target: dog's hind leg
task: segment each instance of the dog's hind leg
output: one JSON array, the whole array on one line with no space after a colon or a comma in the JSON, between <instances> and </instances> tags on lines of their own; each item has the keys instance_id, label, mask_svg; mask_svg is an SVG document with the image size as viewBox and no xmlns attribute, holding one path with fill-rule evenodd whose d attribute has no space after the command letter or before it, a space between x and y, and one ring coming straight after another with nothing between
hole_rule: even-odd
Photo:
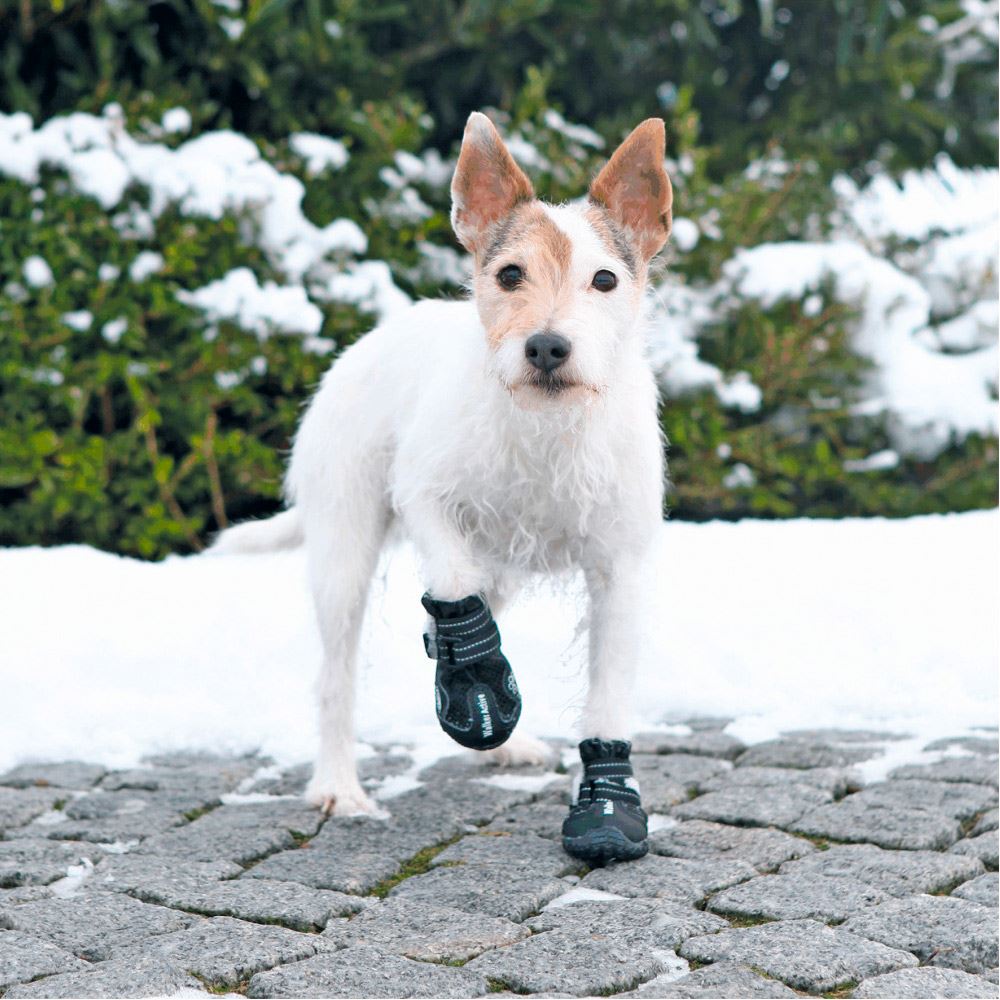
<instances>
[{"instance_id":1,"label":"dog's hind leg","mask_svg":"<svg viewBox=\"0 0 1000 1000\"><path fill-rule=\"evenodd\" d=\"M381 482L366 485L366 495L338 496L335 508L307 513L305 525L310 579L323 646L323 662L317 688L319 711L320 747L312 778L306 789L307 801L335 814L378 813L377 807L361 788L356 769L354 718L358 644L370 585L389 522L389 514L381 492Z\"/></svg>"}]
</instances>

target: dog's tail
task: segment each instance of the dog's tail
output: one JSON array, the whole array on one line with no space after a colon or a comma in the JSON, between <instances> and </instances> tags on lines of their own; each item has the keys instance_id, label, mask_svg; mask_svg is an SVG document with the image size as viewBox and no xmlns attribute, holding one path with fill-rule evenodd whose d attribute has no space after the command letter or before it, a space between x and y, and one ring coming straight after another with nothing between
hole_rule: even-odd
<instances>
[{"instance_id":1,"label":"dog's tail","mask_svg":"<svg viewBox=\"0 0 1000 1000\"><path fill-rule=\"evenodd\" d=\"M303 543L303 532L296 508L291 508L267 519L247 522L230 527L219 534L207 551L211 555L255 554L295 548Z\"/></svg>"}]
</instances>

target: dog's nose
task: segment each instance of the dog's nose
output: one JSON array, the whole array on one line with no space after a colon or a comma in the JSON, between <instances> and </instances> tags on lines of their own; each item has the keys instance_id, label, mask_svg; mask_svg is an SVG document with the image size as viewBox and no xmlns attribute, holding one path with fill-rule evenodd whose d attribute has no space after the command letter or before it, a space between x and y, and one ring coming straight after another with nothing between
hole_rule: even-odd
<instances>
[{"instance_id":1,"label":"dog's nose","mask_svg":"<svg viewBox=\"0 0 1000 1000\"><path fill-rule=\"evenodd\" d=\"M571 344L566 338L558 334L550 333L541 333L530 336L525 344L525 355L529 363L537 369L547 374L551 373L565 363L571 351Z\"/></svg>"}]
</instances>

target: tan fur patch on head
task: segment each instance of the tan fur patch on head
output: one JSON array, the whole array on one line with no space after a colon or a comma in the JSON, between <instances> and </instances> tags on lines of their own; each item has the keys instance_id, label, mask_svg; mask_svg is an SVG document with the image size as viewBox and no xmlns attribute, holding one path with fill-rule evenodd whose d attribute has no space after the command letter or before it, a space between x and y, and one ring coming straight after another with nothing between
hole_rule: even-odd
<instances>
[{"instance_id":1,"label":"tan fur patch on head","mask_svg":"<svg viewBox=\"0 0 1000 1000\"><path fill-rule=\"evenodd\" d=\"M508 336L529 334L549 328L566 297L572 293L569 278L572 250L571 240L555 223L537 201L517 207L495 230L485 250L476 260L475 288L489 342L495 346ZM497 271L510 264L519 266L524 272L523 285L512 291L504 290L497 285Z\"/></svg>"},{"instance_id":2,"label":"tan fur patch on head","mask_svg":"<svg viewBox=\"0 0 1000 1000\"><path fill-rule=\"evenodd\" d=\"M619 147L591 185L590 199L607 210L616 223L626 232L643 261L651 259L662 247L668 238L671 226L672 188L663 166L665 151L665 129L661 119L649 119L637 126Z\"/></svg>"},{"instance_id":3,"label":"tan fur patch on head","mask_svg":"<svg viewBox=\"0 0 1000 1000\"><path fill-rule=\"evenodd\" d=\"M468 121L452 184L452 222L454 230L461 243L472 253L481 252L490 229L511 212L516 206L533 198L534 194L530 181L514 161L495 128L486 116L473 112Z\"/></svg>"}]
</instances>

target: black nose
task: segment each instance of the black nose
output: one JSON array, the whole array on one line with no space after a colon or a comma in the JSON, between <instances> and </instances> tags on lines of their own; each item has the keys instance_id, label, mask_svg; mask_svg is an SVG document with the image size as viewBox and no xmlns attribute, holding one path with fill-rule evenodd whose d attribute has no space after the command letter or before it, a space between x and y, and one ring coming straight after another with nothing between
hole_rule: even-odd
<instances>
[{"instance_id":1,"label":"black nose","mask_svg":"<svg viewBox=\"0 0 1000 1000\"><path fill-rule=\"evenodd\" d=\"M547 375L562 365L567 359L571 351L571 344L566 338L560 335L551 333L541 333L530 336L525 345L525 355L530 364Z\"/></svg>"}]
</instances>

